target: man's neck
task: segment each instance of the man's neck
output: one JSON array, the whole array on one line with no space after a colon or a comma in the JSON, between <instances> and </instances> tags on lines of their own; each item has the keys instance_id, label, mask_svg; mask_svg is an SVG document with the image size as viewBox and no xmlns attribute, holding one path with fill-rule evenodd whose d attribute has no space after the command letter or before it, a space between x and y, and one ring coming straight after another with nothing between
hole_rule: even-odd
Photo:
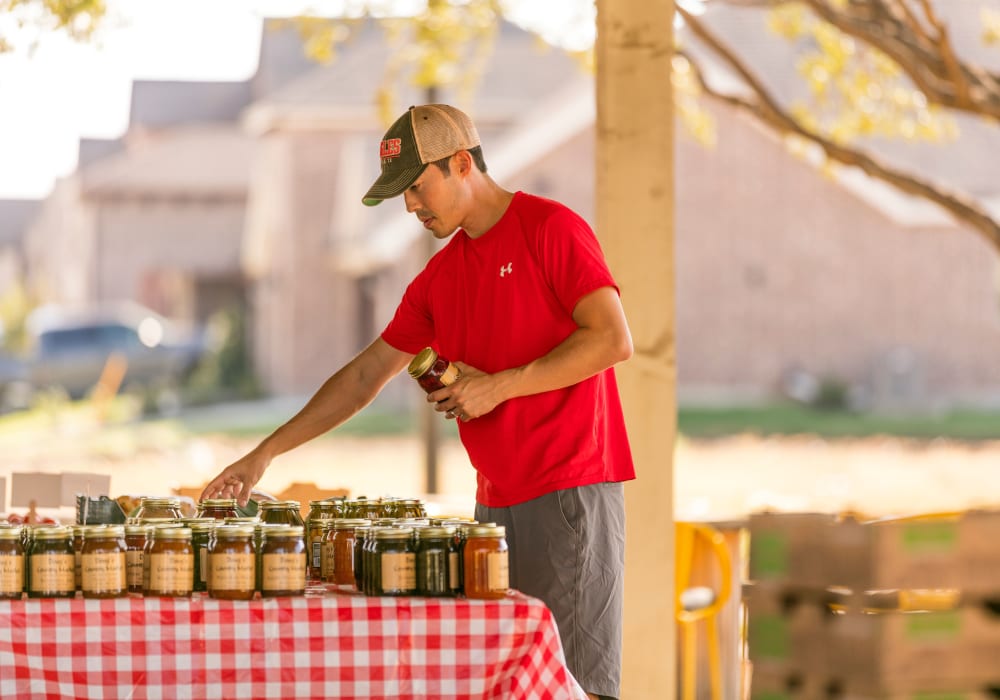
<instances>
[{"instance_id":1,"label":"man's neck","mask_svg":"<svg viewBox=\"0 0 1000 700\"><path fill-rule=\"evenodd\" d=\"M475 239L485 234L501 219L506 212L515 194L502 188L491 179L487 179L482 192L477 198L473 211L467 222L463 225L463 229L469 237Z\"/></svg>"}]
</instances>

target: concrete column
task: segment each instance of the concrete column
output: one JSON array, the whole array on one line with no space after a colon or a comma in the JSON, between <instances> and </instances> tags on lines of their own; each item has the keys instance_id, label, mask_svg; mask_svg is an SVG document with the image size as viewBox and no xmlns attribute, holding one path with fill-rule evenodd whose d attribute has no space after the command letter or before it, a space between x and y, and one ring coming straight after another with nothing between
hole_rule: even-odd
<instances>
[{"instance_id":1,"label":"concrete column","mask_svg":"<svg viewBox=\"0 0 1000 700\"><path fill-rule=\"evenodd\" d=\"M628 540L626 556L626 592L623 697L668 699L676 696L674 597L673 454L676 431L675 380L673 114L671 82L673 0L597 0L597 232L618 282L633 335L636 356L618 372L638 478L626 487Z\"/></svg>"}]
</instances>

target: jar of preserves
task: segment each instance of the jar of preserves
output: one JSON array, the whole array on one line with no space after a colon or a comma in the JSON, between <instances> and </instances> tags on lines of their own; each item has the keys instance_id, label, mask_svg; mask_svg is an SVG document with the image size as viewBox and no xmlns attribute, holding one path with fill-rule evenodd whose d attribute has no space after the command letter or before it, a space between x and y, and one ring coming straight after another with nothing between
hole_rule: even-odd
<instances>
[{"instance_id":1,"label":"jar of preserves","mask_svg":"<svg viewBox=\"0 0 1000 700\"><path fill-rule=\"evenodd\" d=\"M145 581L144 594L148 596L175 597L190 597L194 586L194 555L191 529L186 527L161 526L153 528L144 559Z\"/></svg>"},{"instance_id":2,"label":"jar of preserves","mask_svg":"<svg viewBox=\"0 0 1000 700\"><path fill-rule=\"evenodd\" d=\"M129 593L141 593L143 589L143 566L144 552L150 527L145 525L125 525L126 561L126 582Z\"/></svg>"},{"instance_id":3,"label":"jar of preserves","mask_svg":"<svg viewBox=\"0 0 1000 700\"><path fill-rule=\"evenodd\" d=\"M427 347L420 351L409 364L408 372L427 393L431 393L453 383L459 379L461 375L457 366L441 356L431 348Z\"/></svg>"},{"instance_id":4,"label":"jar of preserves","mask_svg":"<svg viewBox=\"0 0 1000 700\"><path fill-rule=\"evenodd\" d=\"M126 558L125 528L121 525L106 525L98 527L92 527L86 532L82 551L82 576L81 585L84 598L101 599L123 597L128 593Z\"/></svg>"},{"instance_id":5,"label":"jar of preserves","mask_svg":"<svg viewBox=\"0 0 1000 700\"><path fill-rule=\"evenodd\" d=\"M458 561L453 540L455 532L455 527L425 527L415 530L416 578L417 594L431 596L442 596L453 595L458 587Z\"/></svg>"},{"instance_id":6,"label":"jar of preserves","mask_svg":"<svg viewBox=\"0 0 1000 700\"><path fill-rule=\"evenodd\" d=\"M291 596L304 594L306 578L306 556L303 527L294 525L281 526L275 525L263 530L261 560L262 564L261 593L263 597Z\"/></svg>"},{"instance_id":7,"label":"jar of preserves","mask_svg":"<svg viewBox=\"0 0 1000 700\"><path fill-rule=\"evenodd\" d=\"M367 592L366 583L366 575L365 570L367 553L366 548L370 539L370 533L373 528L372 526L360 526L355 528L355 540L353 544L354 582L355 589L361 592Z\"/></svg>"},{"instance_id":8,"label":"jar of preserves","mask_svg":"<svg viewBox=\"0 0 1000 700\"><path fill-rule=\"evenodd\" d=\"M75 554L72 541L73 535L72 528L61 527L33 527L33 538L28 560L28 597L33 598L73 598L76 592L75 579Z\"/></svg>"},{"instance_id":9,"label":"jar of preserves","mask_svg":"<svg viewBox=\"0 0 1000 700\"><path fill-rule=\"evenodd\" d=\"M82 552L86 530L90 527L96 527L85 525L72 525L72 544L74 552L74 580L75 590L80 590L82 585Z\"/></svg>"},{"instance_id":10,"label":"jar of preserves","mask_svg":"<svg viewBox=\"0 0 1000 700\"><path fill-rule=\"evenodd\" d=\"M22 527L0 527L0 599L17 600L21 598L25 587L25 554L22 542Z\"/></svg>"},{"instance_id":11,"label":"jar of preserves","mask_svg":"<svg viewBox=\"0 0 1000 700\"><path fill-rule=\"evenodd\" d=\"M273 524L291 525L304 527L304 523L300 512L300 503L297 501L265 501L260 503L260 521L264 523Z\"/></svg>"},{"instance_id":12,"label":"jar of preserves","mask_svg":"<svg viewBox=\"0 0 1000 700\"><path fill-rule=\"evenodd\" d=\"M508 547L505 536L505 527L476 525L469 527L464 546L463 558L464 572L464 590L466 598L481 599L500 599L507 595L509 588L509 566Z\"/></svg>"},{"instance_id":13,"label":"jar of preserves","mask_svg":"<svg viewBox=\"0 0 1000 700\"><path fill-rule=\"evenodd\" d=\"M416 592L416 560L413 544L413 530L409 528L383 528L375 531L375 553L373 579L375 585L373 593L380 596L400 596L411 595Z\"/></svg>"},{"instance_id":14,"label":"jar of preserves","mask_svg":"<svg viewBox=\"0 0 1000 700\"><path fill-rule=\"evenodd\" d=\"M399 502L399 518L412 519L423 519L427 518L426 510L421 500L417 499L401 499Z\"/></svg>"},{"instance_id":15,"label":"jar of preserves","mask_svg":"<svg viewBox=\"0 0 1000 700\"><path fill-rule=\"evenodd\" d=\"M176 498L142 497L138 509L133 516L140 522L147 522L151 519L158 519L162 520L173 519L179 519L183 517L180 505L180 500Z\"/></svg>"},{"instance_id":16,"label":"jar of preserves","mask_svg":"<svg viewBox=\"0 0 1000 700\"><path fill-rule=\"evenodd\" d=\"M309 565L308 576L310 580L322 580L323 573L322 568L322 559L324 524L337 517L337 508L335 502L323 500L314 500L310 502L310 510L305 522L305 534L309 559Z\"/></svg>"},{"instance_id":17,"label":"jar of preserves","mask_svg":"<svg viewBox=\"0 0 1000 700\"><path fill-rule=\"evenodd\" d=\"M254 525L240 524L238 525L221 525L215 528L208 552L208 569L207 585L209 596L216 599L235 600L251 600L254 596L256 588L256 553L254 543Z\"/></svg>"},{"instance_id":18,"label":"jar of preserves","mask_svg":"<svg viewBox=\"0 0 1000 700\"><path fill-rule=\"evenodd\" d=\"M337 519L328 519L320 522L320 548L321 552L319 580L325 582L334 582L334 563L335 565L333 534L334 524Z\"/></svg>"},{"instance_id":19,"label":"jar of preserves","mask_svg":"<svg viewBox=\"0 0 1000 700\"><path fill-rule=\"evenodd\" d=\"M213 533L220 521L212 519L195 519L183 521L183 524L191 529L192 537L192 546L194 557L194 568L193 591L198 592L207 591L208 565L207 558L209 546Z\"/></svg>"},{"instance_id":20,"label":"jar of preserves","mask_svg":"<svg viewBox=\"0 0 1000 700\"><path fill-rule=\"evenodd\" d=\"M197 518L212 518L218 520L224 520L228 517L239 517L236 498L230 499L205 499L199 502L197 513Z\"/></svg>"},{"instance_id":21,"label":"jar of preserves","mask_svg":"<svg viewBox=\"0 0 1000 700\"><path fill-rule=\"evenodd\" d=\"M354 544L356 535L355 528L371 525L371 520L358 518L356 519L340 519L334 521L332 535L334 563L333 561L334 578L333 583L345 586L356 586L354 571Z\"/></svg>"}]
</instances>

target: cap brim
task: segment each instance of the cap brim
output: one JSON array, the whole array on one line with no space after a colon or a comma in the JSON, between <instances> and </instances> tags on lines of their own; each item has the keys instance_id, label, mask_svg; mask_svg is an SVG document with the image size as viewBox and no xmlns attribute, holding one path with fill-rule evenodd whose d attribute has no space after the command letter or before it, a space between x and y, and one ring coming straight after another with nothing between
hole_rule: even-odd
<instances>
[{"instance_id":1,"label":"cap brim","mask_svg":"<svg viewBox=\"0 0 1000 700\"><path fill-rule=\"evenodd\" d=\"M421 174L426 168L428 164L421 164L417 166L393 173L383 173L369 189L362 199L363 204L367 206L374 206L380 204L383 200L395 197L403 193Z\"/></svg>"}]
</instances>

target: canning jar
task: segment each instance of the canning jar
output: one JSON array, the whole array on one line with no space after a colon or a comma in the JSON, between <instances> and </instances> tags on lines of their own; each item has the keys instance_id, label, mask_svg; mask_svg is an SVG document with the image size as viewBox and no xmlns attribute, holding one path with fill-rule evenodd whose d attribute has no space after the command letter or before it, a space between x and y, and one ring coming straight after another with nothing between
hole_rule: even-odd
<instances>
[{"instance_id":1,"label":"canning jar","mask_svg":"<svg viewBox=\"0 0 1000 700\"><path fill-rule=\"evenodd\" d=\"M72 542L73 532L70 528L61 527L33 527L31 548L28 563L28 596L32 598L71 598L75 596L75 555Z\"/></svg>"},{"instance_id":2,"label":"canning jar","mask_svg":"<svg viewBox=\"0 0 1000 700\"><path fill-rule=\"evenodd\" d=\"M179 519L183 517L179 499L175 498L147 497L142 497L138 508L133 517L139 521L143 522L153 519L163 520L168 519Z\"/></svg>"},{"instance_id":3,"label":"canning jar","mask_svg":"<svg viewBox=\"0 0 1000 700\"><path fill-rule=\"evenodd\" d=\"M332 531L333 553L334 559L333 566L334 578L332 582L338 585L355 586L354 563L354 544L356 535L355 528L371 525L371 521L367 519L356 518L335 520Z\"/></svg>"},{"instance_id":4,"label":"canning jar","mask_svg":"<svg viewBox=\"0 0 1000 700\"><path fill-rule=\"evenodd\" d=\"M297 501L265 501L260 503L260 519L261 523L274 524L291 525L304 527L304 523L300 512L300 503Z\"/></svg>"},{"instance_id":5,"label":"canning jar","mask_svg":"<svg viewBox=\"0 0 1000 700\"><path fill-rule=\"evenodd\" d=\"M99 599L123 597L128 591L126 556L125 528L121 525L106 525L90 528L86 531L82 551L82 567L81 586L83 597Z\"/></svg>"},{"instance_id":6,"label":"canning jar","mask_svg":"<svg viewBox=\"0 0 1000 700\"><path fill-rule=\"evenodd\" d=\"M126 559L126 580L129 593L141 593L143 589L143 564L144 552L147 541L147 536L150 526L144 525L125 525Z\"/></svg>"},{"instance_id":7,"label":"canning jar","mask_svg":"<svg viewBox=\"0 0 1000 700\"><path fill-rule=\"evenodd\" d=\"M353 545L354 583L356 590L367 593L366 580L366 571L365 571L367 552L366 548L371 538L371 531L375 528L372 526L360 526L355 528L355 539Z\"/></svg>"},{"instance_id":8,"label":"canning jar","mask_svg":"<svg viewBox=\"0 0 1000 700\"><path fill-rule=\"evenodd\" d=\"M208 574L207 586L209 597L228 600L250 600L254 597L256 586L256 554L254 544L254 525L221 525L215 528L209 549L207 566Z\"/></svg>"},{"instance_id":9,"label":"canning jar","mask_svg":"<svg viewBox=\"0 0 1000 700\"><path fill-rule=\"evenodd\" d=\"M81 525L71 525L72 533L72 543L74 554L74 580L75 590L80 590L82 583L82 550L87 528L95 526Z\"/></svg>"},{"instance_id":10,"label":"canning jar","mask_svg":"<svg viewBox=\"0 0 1000 700\"><path fill-rule=\"evenodd\" d=\"M273 525L263 530L261 560L262 564L261 585L262 597L291 596L304 594L306 577L306 557L303 527L292 525L283 526Z\"/></svg>"},{"instance_id":11,"label":"canning jar","mask_svg":"<svg viewBox=\"0 0 1000 700\"><path fill-rule=\"evenodd\" d=\"M439 596L453 595L458 586L457 555L453 540L455 527L424 527L416 530L415 534L416 576L416 587L418 595Z\"/></svg>"},{"instance_id":12,"label":"canning jar","mask_svg":"<svg viewBox=\"0 0 1000 700\"><path fill-rule=\"evenodd\" d=\"M194 558L193 592L203 592L207 590L208 565L207 557L210 541L213 533L220 521L213 519L194 519L183 521L183 525L190 528L192 533L192 546Z\"/></svg>"},{"instance_id":13,"label":"canning jar","mask_svg":"<svg viewBox=\"0 0 1000 700\"><path fill-rule=\"evenodd\" d=\"M305 533L309 563L308 575L311 580L322 580L322 558L324 527L326 523L337 517L338 510L336 502L325 500L314 500L310 502L310 509L305 522Z\"/></svg>"},{"instance_id":14,"label":"canning jar","mask_svg":"<svg viewBox=\"0 0 1000 700\"><path fill-rule=\"evenodd\" d=\"M476 525L468 528L463 553L464 577L464 590L466 598L483 599L498 599L506 596L509 588L509 576L508 547L503 526L490 526Z\"/></svg>"},{"instance_id":15,"label":"canning jar","mask_svg":"<svg viewBox=\"0 0 1000 700\"><path fill-rule=\"evenodd\" d=\"M409 364L408 372L428 394L456 382L460 377L460 372L457 366L441 356L431 348L427 347L420 351Z\"/></svg>"},{"instance_id":16,"label":"canning jar","mask_svg":"<svg viewBox=\"0 0 1000 700\"><path fill-rule=\"evenodd\" d=\"M21 598L24 591L25 577L25 553L21 538L22 532L20 527L0 527L0 599L16 600Z\"/></svg>"},{"instance_id":17,"label":"canning jar","mask_svg":"<svg viewBox=\"0 0 1000 700\"><path fill-rule=\"evenodd\" d=\"M153 529L151 533L152 537L147 547L144 560L145 580L144 594L150 596L175 597L189 597L193 591L194 581L194 554L192 544L192 530L187 527L160 526Z\"/></svg>"},{"instance_id":18,"label":"canning jar","mask_svg":"<svg viewBox=\"0 0 1000 700\"><path fill-rule=\"evenodd\" d=\"M205 499L199 502L197 513L197 518L212 518L218 520L224 520L228 517L239 517L236 498L230 499Z\"/></svg>"},{"instance_id":19,"label":"canning jar","mask_svg":"<svg viewBox=\"0 0 1000 700\"><path fill-rule=\"evenodd\" d=\"M413 545L413 530L409 528L383 528L375 531L375 554L373 575L372 580L374 584L373 594L383 596L400 596L411 595L416 592L416 560Z\"/></svg>"}]
</instances>

